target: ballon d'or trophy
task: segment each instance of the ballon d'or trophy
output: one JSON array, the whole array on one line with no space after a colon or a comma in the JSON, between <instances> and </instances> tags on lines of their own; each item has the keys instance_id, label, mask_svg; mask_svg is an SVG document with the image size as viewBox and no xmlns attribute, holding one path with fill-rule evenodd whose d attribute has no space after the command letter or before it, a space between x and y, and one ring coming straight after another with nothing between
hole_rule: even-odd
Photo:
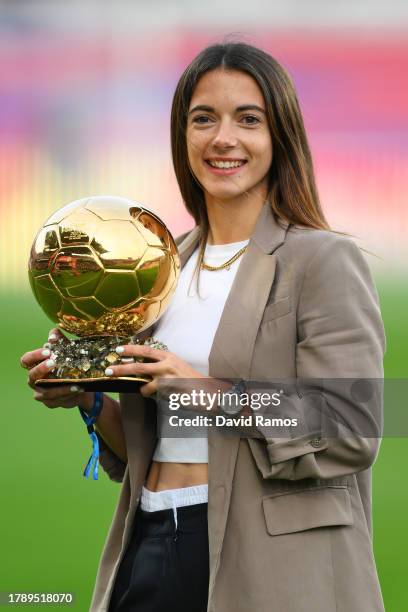
<instances>
[{"instance_id":1,"label":"ballon d'or trophy","mask_svg":"<svg viewBox=\"0 0 408 612\"><path fill-rule=\"evenodd\" d=\"M179 255L173 238L163 222L153 213L136 202L116 196L95 196L75 201L61 208L47 219L33 242L29 262L29 280L36 299L48 317L76 339L61 338L47 346L56 365L48 378L38 380L36 384L43 386L78 384L85 390L135 391L142 384L150 377L105 377L105 368L128 361L115 352L116 346L131 343L147 344L159 348L167 348L152 338L141 340L136 337L157 321L167 307L175 290L180 271Z\"/></svg>"}]
</instances>

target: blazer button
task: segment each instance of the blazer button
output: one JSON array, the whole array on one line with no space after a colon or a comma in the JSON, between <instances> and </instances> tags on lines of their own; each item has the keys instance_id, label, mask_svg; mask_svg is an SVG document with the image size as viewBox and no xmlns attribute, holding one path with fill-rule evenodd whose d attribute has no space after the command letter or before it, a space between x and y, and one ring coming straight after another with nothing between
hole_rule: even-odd
<instances>
[{"instance_id":1,"label":"blazer button","mask_svg":"<svg viewBox=\"0 0 408 612\"><path fill-rule=\"evenodd\" d=\"M321 438L316 438L310 442L310 445L315 448L319 448L321 444Z\"/></svg>"}]
</instances>

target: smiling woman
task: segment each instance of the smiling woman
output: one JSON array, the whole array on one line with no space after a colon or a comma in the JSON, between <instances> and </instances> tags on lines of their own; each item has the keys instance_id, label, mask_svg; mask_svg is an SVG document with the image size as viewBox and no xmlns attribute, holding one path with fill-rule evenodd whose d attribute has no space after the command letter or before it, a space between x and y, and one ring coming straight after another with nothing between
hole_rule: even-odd
<instances>
[{"instance_id":1,"label":"smiling woman","mask_svg":"<svg viewBox=\"0 0 408 612\"><path fill-rule=\"evenodd\" d=\"M377 295L365 259L352 241L330 230L319 204L310 152L295 89L285 70L269 54L243 43L228 43L205 48L186 69L176 86L171 113L172 154L175 172L185 205L195 219L196 228L177 239L182 268L174 299L153 330L170 351L134 345L116 347L121 358L147 356L151 363L127 362L109 368L109 375L149 374L152 378L137 395L122 394L119 403L105 396L96 421L103 468L112 480L123 482L120 499L100 562L91 611L186 612L384 612L371 543L371 468L380 446L375 434L381 423L381 395L374 394L370 407L359 403L344 383L321 391L316 400L299 401L300 393L280 405L278 425L294 424L290 431L266 427L249 406L239 409L246 389L254 400L265 387L281 389L281 381L382 378L384 335ZM160 425L159 382L167 392L204 389L233 398L232 404L199 405L195 412L220 419L221 427L208 426L207 437L164 438ZM77 389L35 390L35 397L49 407L78 405L89 413L95 410L95 398ZM29 370L30 385L54 368L42 349L26 353L21 361ZM325 416L318 410L320 399L341 424L342 435L327 435ZM229 420L236 433L228 436L222 425ZM352 419L358 418L359 429L356 433Z\"/></svg>"},{"instance_id":2,"label":"smiling woman","mask_svg":"<svg viewBox=\"0 0 408 612\"><path fill-rule=\"evenodd\" d=\"M191 171L206 194L207 213L209 217L217 215L217 209L221 201L228 201L235 215L243 214L248 215L247 208L248 199L251 199L252 217L256 219L268 193L268 176L272 161L272 145L271 134L267 120L263 95L254 78L238 70L227 70L220 68L205 74L197 84L191 99L187 130L187 148ZM247 238L239 224L231 226L229 236L220 236L220 242L232 242ZM210 243L214 242L211 234Z\"/></svg>"}]
</instances>

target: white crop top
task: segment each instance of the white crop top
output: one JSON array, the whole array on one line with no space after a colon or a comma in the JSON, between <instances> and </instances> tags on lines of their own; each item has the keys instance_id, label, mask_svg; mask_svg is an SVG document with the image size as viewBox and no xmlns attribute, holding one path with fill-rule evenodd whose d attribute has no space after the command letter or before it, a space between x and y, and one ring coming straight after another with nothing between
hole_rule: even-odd
<instances>
[{"instance_id":1,"label":"white crop top","mask_svg":"<svg viewBox=\"0 0 408 612\"><path fill-rule=\"evenodd\" d=\"M241 258L234 262L229 269L214 271L200 270L200 297L196 293L196 278L191 282L198 256L198 248L191 256L182 269L176 291L168 308L161 318L153 335L166 345L170 351L176 354L203 375L208 376L209 372L208 358L224 306L240 263ZM160 437L160 414L158 410L158 433L159 439L152 460L163 462L198 463L208 463L208 442L207 437L172 438ZM245 241L220 245L207 245L204 257L205 263L216 266L224 263L250 241Z\"/></svg>"}]
</instances>

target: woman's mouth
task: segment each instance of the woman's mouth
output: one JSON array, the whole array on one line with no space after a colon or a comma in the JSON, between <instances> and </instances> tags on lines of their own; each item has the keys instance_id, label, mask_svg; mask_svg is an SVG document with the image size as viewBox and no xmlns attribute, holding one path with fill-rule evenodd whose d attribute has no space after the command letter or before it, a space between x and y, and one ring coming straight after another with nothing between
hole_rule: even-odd
<instances>
[{"instance_id":1,"label":"woman's mouth","mask_svg":"<svg viewBox=\"0 0 408 612\"><path fill-rule=\"evenodd\" d=\"M246 160L205 160L205 162L211 172L220 175L228 175L233 174L239 171L247 162Z\"/></svg>"}]
</instances>

